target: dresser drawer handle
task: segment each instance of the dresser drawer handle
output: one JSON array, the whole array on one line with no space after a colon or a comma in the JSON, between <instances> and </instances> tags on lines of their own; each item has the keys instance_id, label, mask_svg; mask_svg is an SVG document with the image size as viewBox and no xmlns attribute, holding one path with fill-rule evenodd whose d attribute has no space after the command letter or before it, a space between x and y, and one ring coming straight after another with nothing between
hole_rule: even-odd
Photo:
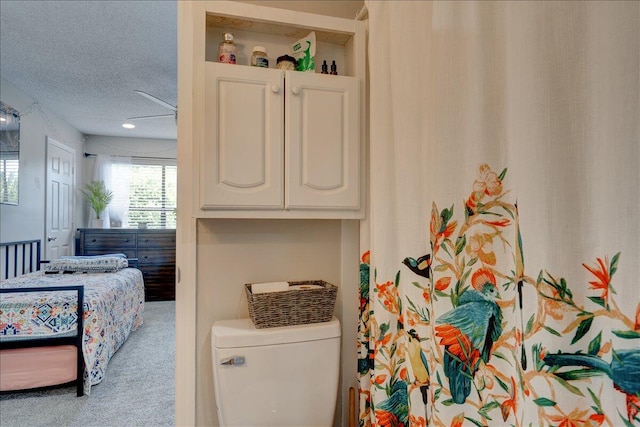
<instances>
[{"instance_id":1,"label":"dresser drawer handle","mask_svg":"<svg viewBox=\"0 0 640 427\"><path fill-rule=\"evenodd\" d=\"M144 239L144 241L145 243L150 241L149 240L148 238L146 239Z\"/></svg>"},{"instance_id":2,"label":"dresser drawer handle","mask_svg":"<svg viewBox=\"0 0 640 427\"><path fill-rule=\"evenodd\" d=\"M124 242L129 242L129 241L128 237L127 239L124 239Z\"/></svg>"},{"instance_id":3,"label":"dresser drawer handle","mask_svg":"<svg viewBox=\"0 0 640 427\"><path fill-rule=\"evenodd\" d=\"M90 241L95 242L98 240L94 238Z\"/></svg>"}]
</instances>

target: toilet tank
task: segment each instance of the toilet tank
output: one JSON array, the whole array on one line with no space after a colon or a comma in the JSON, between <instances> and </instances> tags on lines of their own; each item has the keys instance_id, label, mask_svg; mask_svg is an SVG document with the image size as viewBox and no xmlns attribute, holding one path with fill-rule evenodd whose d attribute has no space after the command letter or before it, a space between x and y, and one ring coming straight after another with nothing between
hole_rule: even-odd
<instances>
[{"instance_id":1,"label":"toilet tank","mask_svg":"<svg viewBox=\"0 0 640 427\"><path fill-rule=\"evenodd\" d=\"M220 426L333 426L338 389L340 362L340 323L335 317L330 322L262 329L256 329L250 319L218 321L212 327L212 356L216 402Z\"/></svg>"}]
</instances>

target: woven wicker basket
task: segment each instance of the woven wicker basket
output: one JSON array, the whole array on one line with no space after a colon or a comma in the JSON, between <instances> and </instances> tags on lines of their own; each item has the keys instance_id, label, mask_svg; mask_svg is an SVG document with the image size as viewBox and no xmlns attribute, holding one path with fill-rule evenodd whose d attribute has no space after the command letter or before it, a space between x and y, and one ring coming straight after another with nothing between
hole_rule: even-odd
<instances>
[{"instance_id":1,"label":"woven wicker basket","mask_svg":"<svg viewBox=\"0 0 640 427\"><path fill-rule=\"evenodd\" d=\"M288 282L290 286L299 285L320 285L323 289L308 289L261 293L252 293L250 284L245 284L245 290L251 319L257 329L325 322L330 321L332 317L337 293L336 286L321 280Z\"/></svg>"}]
</instances>

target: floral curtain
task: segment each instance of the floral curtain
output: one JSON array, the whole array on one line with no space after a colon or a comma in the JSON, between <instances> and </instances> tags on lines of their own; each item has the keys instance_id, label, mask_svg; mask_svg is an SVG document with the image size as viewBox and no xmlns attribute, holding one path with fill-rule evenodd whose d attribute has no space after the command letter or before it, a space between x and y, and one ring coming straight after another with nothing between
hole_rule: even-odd
<instances>
[{"instance_id":1,"label":"floral curtain","mask_svg":"<svg viewBox=\"0 0 640 427\"><path fill-rule=\"evenodd\" d=\"M640 4L629 2L368 2L370 90L370 212L362 243L358 372L360 376L359 424L365 426L555 425L560 426L640 425L640 126Z\"/></svg>"}]
</instances>

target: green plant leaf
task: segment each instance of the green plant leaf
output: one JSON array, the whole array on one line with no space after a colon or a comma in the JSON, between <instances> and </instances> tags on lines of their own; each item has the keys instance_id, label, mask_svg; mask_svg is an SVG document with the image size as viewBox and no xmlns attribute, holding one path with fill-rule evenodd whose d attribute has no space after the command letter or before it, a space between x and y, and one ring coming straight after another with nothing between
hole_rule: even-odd
<instances>
[{"instance_id":1,"label":"green plant leaf","mask_svg":"<svg viewBox=\"0 0 640 427\"><path fill-rule=\"evenodd\" d=\"M582 321L581 321L576 331L576 333L574 337L571 342L571 344L574 344L582 338L589 330L593 322L593 316L589 316Z\"/></svg>"},{"instance_id":2,"label":"green plant leaf","mask_svg":"<svg viewBox=\"0 0 640 427\"><path fill-rule=\"evenodd\" d=\"M95 180L84 185L84 188L79 190L87 197L88 202L96 214L97 219L100 219L101 215L113 199L113 192L106 188L104 181L100 180Z\"/></svg>"},{"instance_id":3,"label":"green plant leaf","mask_svg":"<svg viewBox=\"0 0 640 427\"><path fill-rule=\"evenodd\" d=\"M494 378L498 383L502 389L508 393L509 391L509 387L497 376L494 377Z\"/></svg>"},{"instance_id":4,"label":"green plant leaf","mask_svg":"<svg viewBox=\"0 0 640 427\"><path fill-rule=\"evenodd\" d=\"M480 427L485 427L485 424L482 423L478 421L468 417L465 417L465 419L471 422L477 426ZM491 418L485 417L486 418L490 420L491 420Z\"/></svg>"},{"instance_id":5,"label":"green plant leaf","mask_svg":"<svg viewBox=\"0 0 640 427\"><path fill-rule=\"evenodd\" d=\"M600 400L590 388L587 388L588 391L591 397L595 404L596 404L597 408L596 407L598 413L602 413L601 403Z\"/></svg>"},{"instance_id":6,"label":"green plant leaf","mask_svg":"<svg viewBox=\"0 0 640 427\"><path fill-rule=\"evenodd\" d=\"M619 251L612 259L612 260L609 267L609 274L611 278L617 270L617 266L619 259L621 253Z\"/></svg>"},{"instance_id":7,"label":"green plant leaf","mask_svg":"<svg viewBox=\"0 0 640 427\"><path fill-rule=\"evenodd\" d=\"M601 372L593 369L578 369L576 370L567 371L561 372L555 372L556 377L560 378L567 381L577 380L581 380L583 379L601 375Z\"/></svg>"},{"instance_id":8,"label":"green plant leaf","mask_svg":"<svg viewBox=\"0 0 640 427\"><path fill-rule=\"evenodd\" d=\"M591 301L598 305L602 307L605 307L605 302L604 298L600 297L588 297Z\"/></svg>"},{"instance_id":9,"label":"green plant leaf","mask_svg":"<svg viewBox=\"0 0 640 427\"><path fill-rule=\"evenodd\" d=\"M456 241L455 250L455 254L456 256L460 254L464 249L466 245L466 235L461 235L463 236L458 237Z\"/></svg>"},{"instance_id":10,"label":"green plant leaf","mask_svg":"<svg viewBox=\"0 0 640 427\"><path fill-rule=\"evenodd\" d=\"M634 427L634 424L633 424L624 416L618 411L618 413L620 417L624 423L626 427Z\"/></svg>"},{"instance_id":11,"label":"green plant leaf","mask_svg":"<svg viewBox=\"0 0 640 427\"><path fill-rule=\"evenodd\" d=\"M576 387L570 384L566 381L563 379L556 376L556 380L564 387L570 392L579 396L584 397L584 394Z\"/></svg>"},{"instance_id":12,"label":"green plant leaf","mask_svg":"<svg viewBox=\"0 0 640 427\"><path fill-rule=\"evenodd\" d=\"M536 315L532 315L528 321L526 326L524 334L526 335L531 331L533 324L535 316Z\"/></svg>"},{"instance_id":13,"label":"green plant leaf","mask_svg":"<svg viewBox=\"0 0 640 427\"><path fill-rule=\"evenodd\" d=\"M489 420L492 420L490 416L489 417L488 412L498 407L500 407L500 405L497 401L493 401L488 403L479 409L478 412L480 415Z\"/></svg>"},{"instance_id":14,"label":"green plant leaf","mask_svg":"<svg viewBox=\"0 0 640 427\"><path fill-rule=\"evenodd\" d=\"M597 355L601 347L601 344L602 332L599 332L597 336L589 343L588 352L588 354L595 355Z\"/></svg>"},{"instance_id":15,"label":"green plant leaf","mask_svg":"<svg viewBox=\"0 0 640 427\"><path fill-rule=\"evenodd\" d=\"M547 398L543 398L538 398L534 400L534 404L535 402L538 406L545 407L552 407L556 405L556 402Z\"/></svg>"},{"instance_id":16,"label":"green plant leaf","mask_svg":"<svg viewBox=\"0 0 640 427\"><path fill-rule=\"evenodd\" d=\"M563 336L558 332L551 328L545 325L543 325L543 329L544 329L550 333L559 337Z\"/></svg>"},{"instance_id":17,"label":"green plant leaf","mask_svg":"<svg viewBox=\"0 0 640 427\"><path fill-rule=\"evenodd\" d=\"M451 406L455 404L455 401L452 399L448 399L441 402L444 406Z\"/></svg>"},{"instance_id":18,"label":"green plant leaf","mask_svg":"<svg viewBox=\"0 0 640 427\"><path fill-rule=\"evenodd\" d=\"M632 331L628 330L626 331L616 330L612 330L613 334L621 338L626 339L635 339L640 338L640 332L636 331Z\"/></svg>"}]
</instances>

